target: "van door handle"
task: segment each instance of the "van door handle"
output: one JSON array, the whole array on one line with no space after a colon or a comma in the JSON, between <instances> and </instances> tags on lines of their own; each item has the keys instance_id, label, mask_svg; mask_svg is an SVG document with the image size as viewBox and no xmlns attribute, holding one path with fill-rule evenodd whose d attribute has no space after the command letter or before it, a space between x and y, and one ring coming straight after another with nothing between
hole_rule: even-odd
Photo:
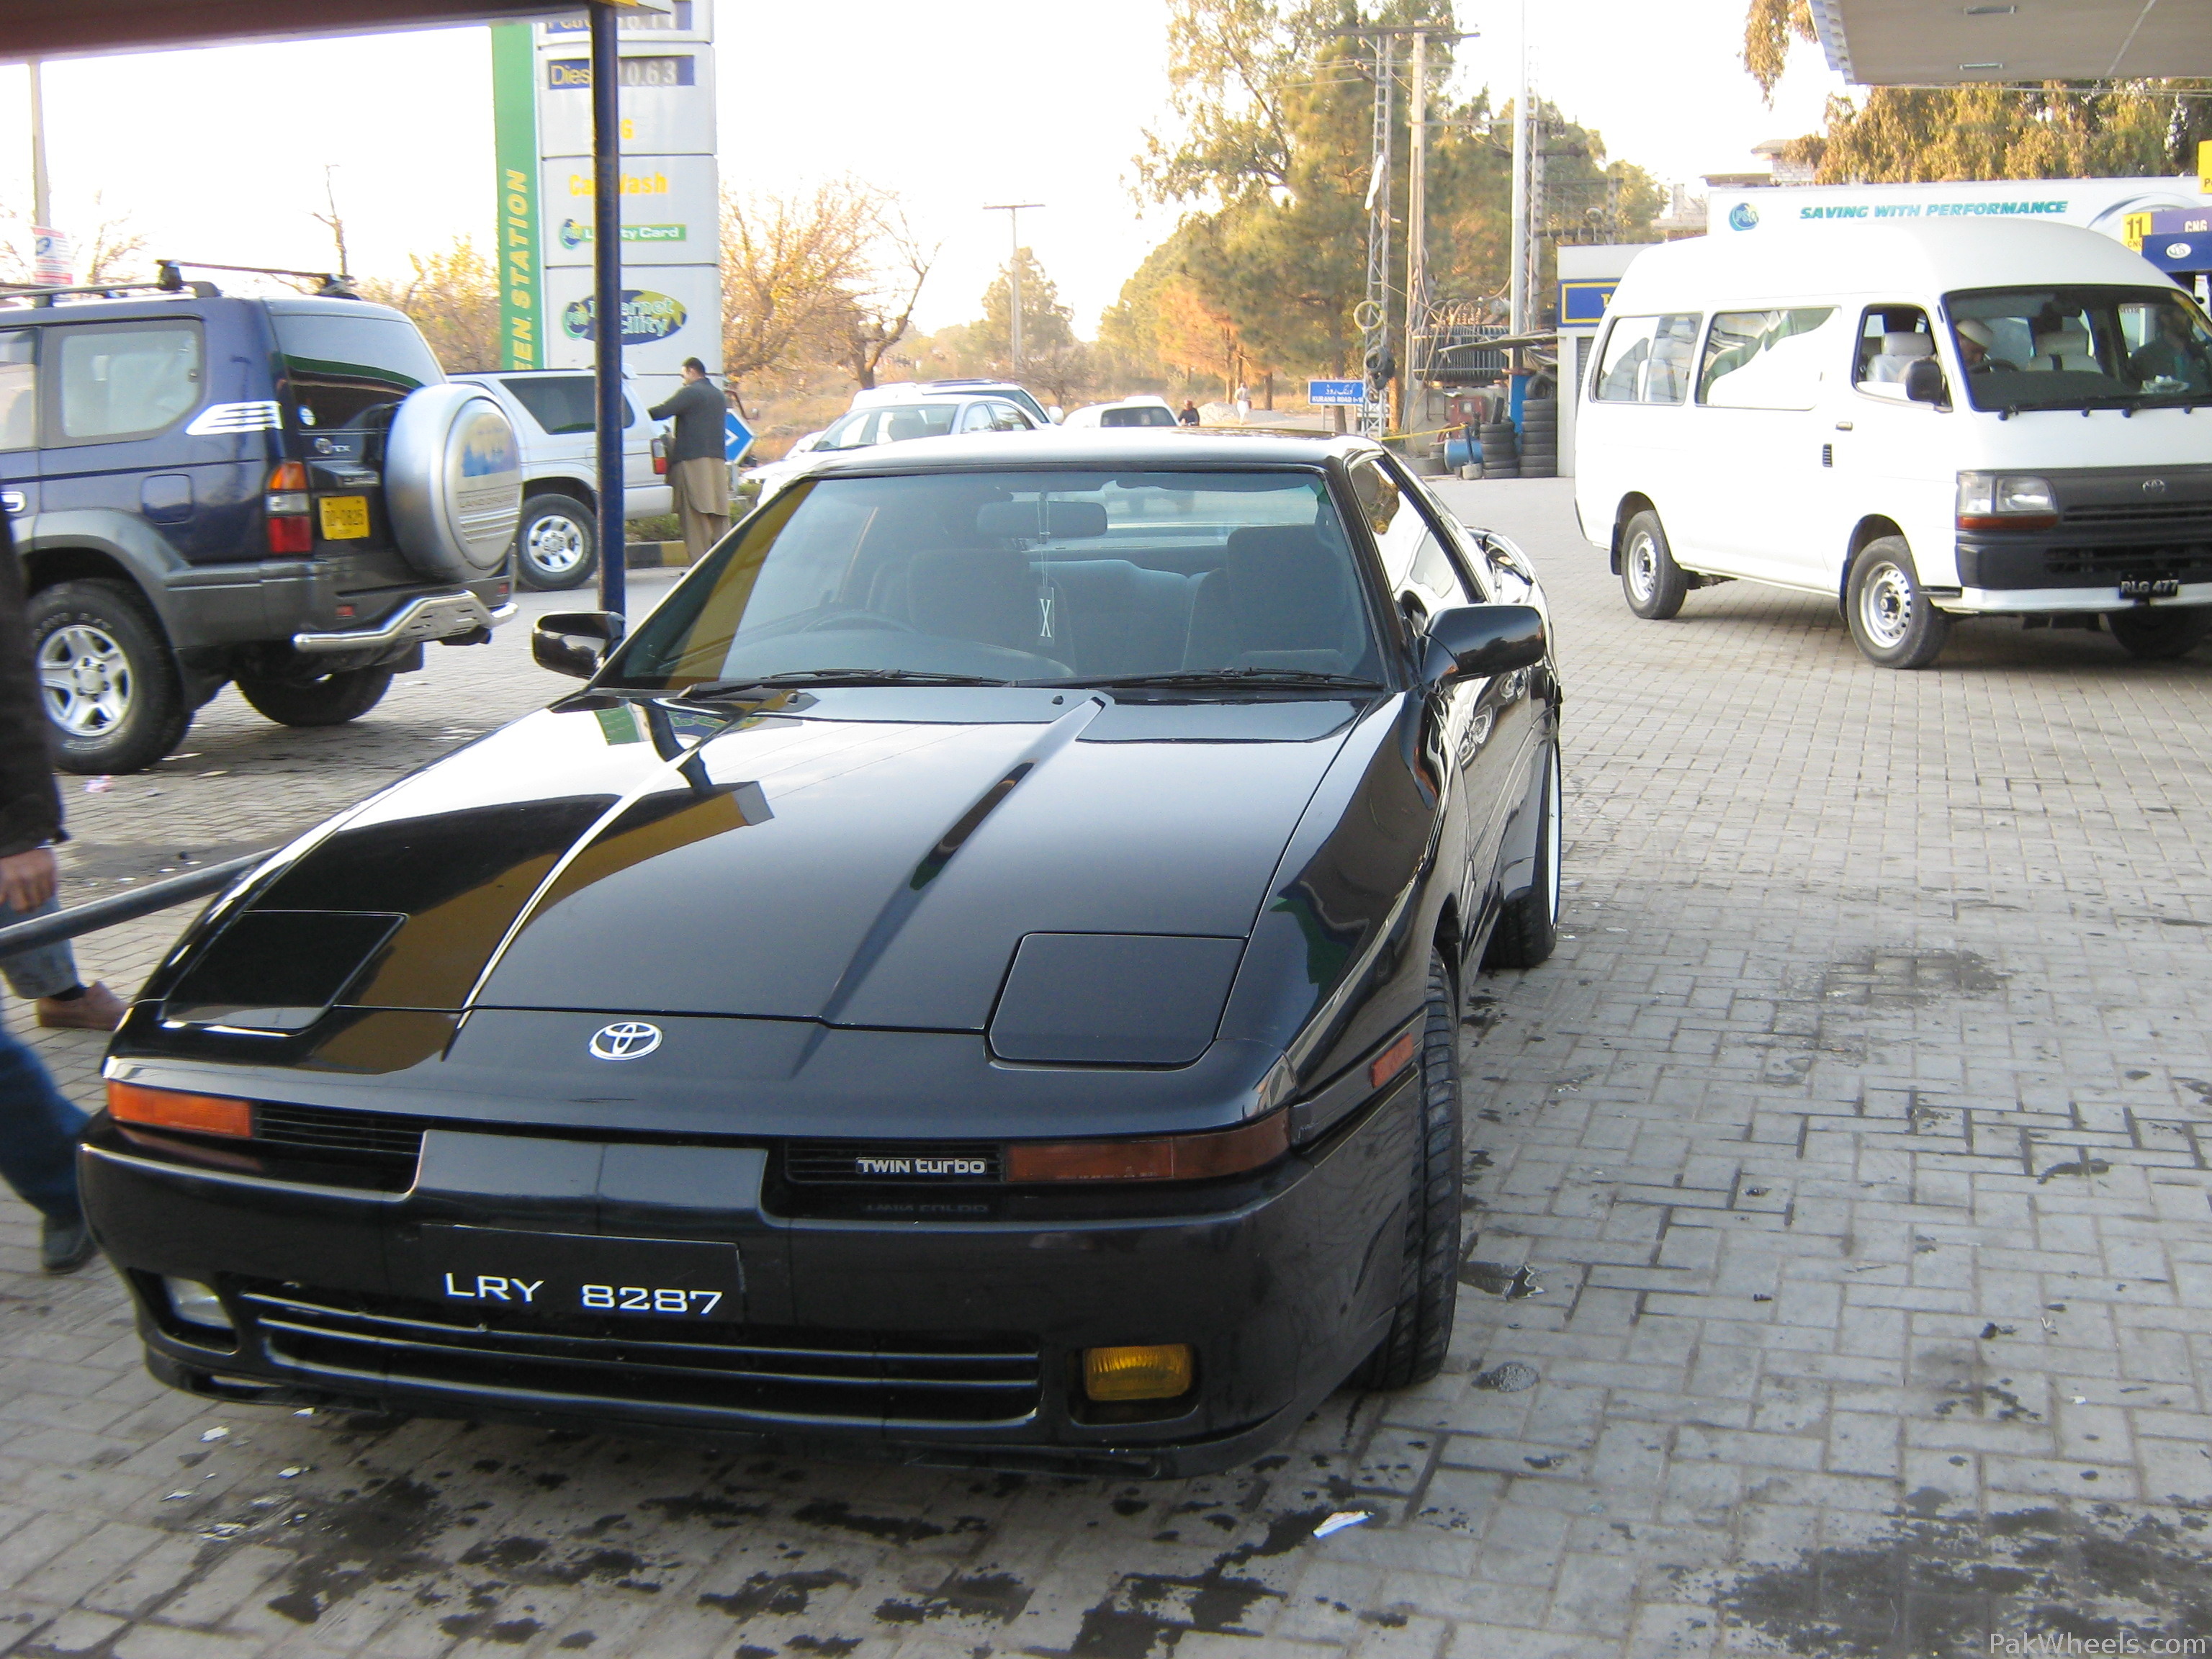
<instances>
[{"instance_id":1,"label":"van door handle","mask_svg":"<svg viewBox=\"0 0 2212 1659\"><path fill-rule=\"evenodd\" d=\"M1842 421L1835 423L1835 429L1838 431L1850 431L1854 429L1853 423L1848 421Z\"/></svg>"}]
</instances>

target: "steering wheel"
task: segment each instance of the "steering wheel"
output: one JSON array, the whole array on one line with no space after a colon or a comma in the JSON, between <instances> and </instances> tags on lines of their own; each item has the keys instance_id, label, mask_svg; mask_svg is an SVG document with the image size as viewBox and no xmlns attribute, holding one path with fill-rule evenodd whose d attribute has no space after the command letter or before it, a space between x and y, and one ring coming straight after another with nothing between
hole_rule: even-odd
<instances>
[{"instance_id":1,"label":"steering wheel","mask_svg":"<svg viewBox=\"0 0 2212 1659\"><path fill-rule=\"evenodd\" d=\"M830 631L834 629L855 629L918 633L912 625L885 615L856 608L835 611L809 623L797 631L803 633Z\"/></svg>"}]
</instances>

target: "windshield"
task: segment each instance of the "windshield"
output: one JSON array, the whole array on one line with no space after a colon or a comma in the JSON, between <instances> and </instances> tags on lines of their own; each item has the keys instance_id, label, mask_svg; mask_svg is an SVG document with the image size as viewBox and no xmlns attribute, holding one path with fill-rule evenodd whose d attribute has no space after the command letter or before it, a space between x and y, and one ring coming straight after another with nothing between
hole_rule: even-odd
<instances>
[{"instance_id":1,"label":"windshield","mask_svg":"<svg viewBox=\"0 0 2212 1659\"><path fill-rule=\"evenodd\" d=\"M404 319L366 313L357 315L277 312L272 317L289 390L292 414L300 425L320 430L374 424L414 389L442 381L443 374L416 327Z\"/></svg>"},{"instance_id":2,"label":"windshield","mask_svg":"<svg viewBox=\"0 0 2212 1659\"><path fill-rule=\"evenodd\" d=\"M951 432L959 404L949 403L894 406L852 411L832 424L812 447L823 451L847 450L922 437L945 435Z\"/></svg>"},{"instance_id":3,"label":"windshield","mask_svg":"<svg viewBox=\"0 0 2212 1659\"><path fill-rule=\"evenodd\" d=\"M1380 677L1379 659L1349 541L1319 471L989 472L804 480L746 521L642 624L609 665L608 684L657 690L805 672L915 673L1024 682L1078 682L1186 672Z\"/></svg>"},{"instance_id":4,"label":"windshield","mask_svg":"<svg viewBox=\"0 0 2212 1659\"><path fill-rule=\"evenodd\" d=\"M1974 408L1984 410L2082 408L2095 404L2132 406L2212 400L2212 326L2186 295L2174 289L2081 285L1975 290L1948 295L1944 307Z\"/></svg>"}]
</instances>

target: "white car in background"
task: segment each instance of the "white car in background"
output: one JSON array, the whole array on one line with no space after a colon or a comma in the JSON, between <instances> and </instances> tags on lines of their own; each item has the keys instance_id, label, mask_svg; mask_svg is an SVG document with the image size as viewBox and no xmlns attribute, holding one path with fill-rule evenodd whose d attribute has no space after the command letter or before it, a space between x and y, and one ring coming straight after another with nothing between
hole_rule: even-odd
<instances>
[{"instance_id":1,"label":"white car in background","mask_svg":"<svg viewBox=\"0 0 2212 1659\"><path fill-rule=\"evenodd\" d=\"M516 576L522 586L540 590L573 589L590 580L598 568L597 468L595 376L588 372L543 370L454 374L450 379L484 386L505 408L520 441L524 477L523 510L516 537ZM653 429L631 388L625 387L624 510L628 518L655 517L674 510L670 487L653 469L650 445Z\"/></svg>"},{"instance_id":2,"label":"white car in background","mask_svg":"<svg viewBox=\"0 0 2212 1659\"><path fill-rule=\"evenodd\" d=\"M1067 428L1173 428L1178 424L1175 410L1164 398L1152 394L1141 394L1077 409L1066 415L1062 424Z\"/></svg>"},{"instance_id":3,"label":"white car in background","mask_svg":"<svg viewBox=\"0 0 2212 1659\"><path fill-rule=\"evenodd\" d=\"M815 438L811 447L747 471L741 483L758 485L754 504L763 503L825 458L878 445L930 438L996 432L1024 432L1052 429L1020 404L997 394L984 396L934 396L879 402L850 410Z\"/></svg>"},{"instance_id":4,"label":"white car in background","mask_svg":"<svg viewBox=\"0 0 2212 1659\"><path fill-rule=\"evenodd\" d=\"M924 382L902 382L881 386L856 392L848 408L854 410L913 401L918 398L946 396L994 397L1004 398L1022 406L1040 426L1060 423L1063 415L1059 406L1044 404L1031 392L1017 383L979 379L957 379Z\"/></svg>"}]
</instances>

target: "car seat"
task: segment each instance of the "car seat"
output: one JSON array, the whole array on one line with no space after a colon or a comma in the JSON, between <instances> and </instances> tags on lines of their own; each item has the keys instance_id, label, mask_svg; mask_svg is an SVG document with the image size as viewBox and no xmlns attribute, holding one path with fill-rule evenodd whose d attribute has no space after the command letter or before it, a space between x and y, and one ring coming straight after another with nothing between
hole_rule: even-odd
<instances>
[{"instance_id":1,"label":"car seat","mask_svg":"<svg viewBox=\"0 0 2212 1659\"><path fill-rule=\"evenodd\" d=\"M2086 330L2069 326L2035 336L2033 367L2044 369L2097 373L2101 371L2093 351L2090 336Z\"/></svg>"},{"instance_id":2,"label":"car seat","mask_svg":"<svg viewBox=\"0 0 2212 1659\"><path fill-rule=\"evenodd\" d=\"M1869 360L1864 382L1870 384L1893 384L1901 382L1911 362L1934 355L1932 337L1915 331L1890 331L1881 337L1881 351Z\"/></svg>"},{"instance_id":3,"label":"car seat","mask_svg":"<svg viewBox=\"0 0 2212 1659\"><path fill-rule=\"evenodd\" d=\"M1047 655L1042 589L1028 558L1012 550L949 549L915 553L907 567L904 600L908 620L921 633Z\"/></svg>"},{"instance_id":4,"label":"car seat","mask_svg":"<svg viewBox=\"0 0 2212 1659\"><path fill-rule=\"evenodd\" d=\"M1291 666L1336 672L1348 672L1363 653L1358 609L1348 580L1348 562L1340 551L1332 550L1314 530L1295 526L1245 527L1230 533L1222 567L1201 578L1194 598L1184 666L1194 671L1241 666Z\"/></svg>"}]
</instances>

